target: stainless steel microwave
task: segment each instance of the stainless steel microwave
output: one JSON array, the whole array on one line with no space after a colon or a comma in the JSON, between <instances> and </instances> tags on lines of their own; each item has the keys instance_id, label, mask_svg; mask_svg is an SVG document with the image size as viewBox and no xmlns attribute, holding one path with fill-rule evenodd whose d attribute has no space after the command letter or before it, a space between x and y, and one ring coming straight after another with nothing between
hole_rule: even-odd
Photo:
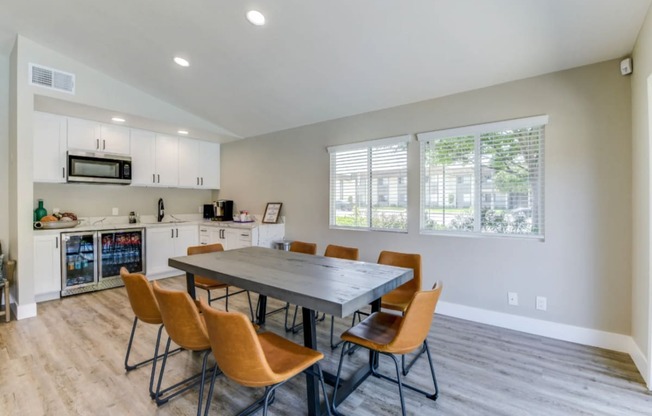
<instances>
[{"instance_id":1,"label":"stainless steel microwave","mask_svg":"<svg viewBox=\"0 0 652 416\"><path fill-rule=\"evenodd\" d=\"M101 183L120 184L127 185L131 183L132 175L132 170L131 157L122 155L75 151L68 151L67 158L68 173L67 178L67 182L96 183Z\"/></svg>"}]
</instances>

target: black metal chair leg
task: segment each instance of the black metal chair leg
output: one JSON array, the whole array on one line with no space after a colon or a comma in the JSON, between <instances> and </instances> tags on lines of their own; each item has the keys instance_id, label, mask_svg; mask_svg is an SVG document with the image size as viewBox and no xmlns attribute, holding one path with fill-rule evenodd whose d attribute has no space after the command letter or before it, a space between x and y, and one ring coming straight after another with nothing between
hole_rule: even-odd
<instances>
[{"instance_id":1,"label":"black metal chair leg","mask_svg":"<svg viewBox=\"0 0 652 416\"><path fill-rule=\"evenodd\" d=\"M339 387L342 367L345 352L347 354L347 345L352 345L348 342L345 342L343 345L338 366L338 369L336 377L336 381L334 386L333 395L331 401L331 406L334 413L337 414L337 392Z\"/></svg>"},{"instance_id":2,"label":"black metal chair leg","mask_svg":"<svg viewBox=\"0 0 652 416\"><path fill-rule=\"evenodd\" d=\"M433 380L435 391L435 393L431 395L426 396L435 401L437 400L439 391L434 368L431 356L427 342L425 339L424 343L424 347L426 351L430 367L431 373Z\"/></svg>"},{"instance_id":3,"label":"black metal chair leg","mask_svg":"<svg viewBox=\"0 0 652 416\"><path fill-rule=\"evenodd\" d=\"M401 359L402 363L402 372L405 377L408 373L412 367L421 355L425 352L426 352L425 343L424 344L424 345L413 359L409 362L407 366L406 367L405 360L406 355L402 355Z\"/></svg>"},{"instance_id":4,"label":"black metal chair leg","mask_svg":"<svg viewBox=\"0 0 652 416\"><path fill-rule=\"evenodd\" d=\"M211 378L208 395L206 402L204 416L208 416L211 403L214 389L214 385L217 374L217 369L218 367L216 363L212 370L213 372Z\"/></svg>"},{"instance_id":5,"label":"black metal chair leg","mask_svg":"<svg viewBox=\"0 0 652 416\"><path fill-rule=\"evenodd\" d=\"M336 349L339 345L341 345L343 341L341 340L335 343L333 342L334 336L334 317L335 316L331 315L331 319L330 336L330 345L332 350Z\"/></svg>"},{"instance_id":6,"label":"black metal chair leg","mask_svg":"<svg viewBox=\"0 0 652 416\"><path fill-rule=\"evenodd\" d=\"M399 367L399 363L395 356L392 354L385 354L388 355L393 359L395 366L397 377L397 383L399 388L399 392L402 412L402 416L406 416L405 405L404 401L402 385L401 376L401 370Z\"/></svg>"},{"instance_id":7,"label":"black metal chair leg","mask_svg":"<svg viewBox=\"0 0 652 416\"><path fill-rule=\"evenodd\" d=\"M211 350L205 351L203 355L202 365L201 378L199 389L198 405L197 410L197 416L201 416L202 402L203 398L203 394L205 382L206 372L206 366L207 360ZM215 366L214 369L215 371Z\"/></svg>"}]
</instances>

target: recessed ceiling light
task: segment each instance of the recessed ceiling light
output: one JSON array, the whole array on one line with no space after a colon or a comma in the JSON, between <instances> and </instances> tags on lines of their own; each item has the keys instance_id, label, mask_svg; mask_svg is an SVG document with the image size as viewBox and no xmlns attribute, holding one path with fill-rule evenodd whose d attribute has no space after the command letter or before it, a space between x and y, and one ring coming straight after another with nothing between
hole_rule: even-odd
<instances>
[{"instance_id":1,"label":"recessed ceiling light","mask_svg":"<svg viewBox=\"0 0 652 416\"><path fill-rule=\"evenodd\" d=\"M174 62L183 67L187 67L190 65L188 61L186 59L179 57L175 57L174 60Z\"/></svg>"},{"instance_id":2,"label":"recessed ceiling light","mask_svg":"<svg viewBox=\"0 0 652 416\"><path fill-rule=\"evenodd\" d=\"M257 26L261 26L265 24L265 19L264 15L260 12L256 10L251 10L246 13L246 17L248 21L252 24Z\"/></svg>"},{"instance_id":3,"label":"recessed ceiling light","mask_svg":"<svg viewBox=\"0 0 652 416\"><path fill-rule=\"evenodd\" d=\"M187 135L189 132L186 130L178 130L178 133L182 135Z\"/></svg>"},{"instance_id":4,"label":"recessed ceiling light","mask_svg":"<svg viewBox=\"0 0 652 416\"><path fill-rule=\"evenodd\" d=\"M119 117L112 117L112 121L121 123L127 121L123 118Z\"/></svg>"}]
</instances>

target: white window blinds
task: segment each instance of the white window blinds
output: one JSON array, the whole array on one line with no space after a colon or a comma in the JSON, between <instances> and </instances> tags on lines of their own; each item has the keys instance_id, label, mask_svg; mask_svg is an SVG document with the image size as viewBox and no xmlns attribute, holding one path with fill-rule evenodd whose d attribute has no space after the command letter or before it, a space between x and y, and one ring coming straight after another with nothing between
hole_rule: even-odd
<instances>
[{"instance_id":1,"label":"white window blinds","mask_svg":"<svg viewBox=\"0 0 652 416\"><path fill-rule=\"evenodd\" d=\"M344 228L407 231L407 148L409 136L402 136L347 145L329 147L330 159L330 228Z\"/></svg>"},{"instance_id":2,"label":"white window blinds","mask_svg":"<svg viewBox=\"0 0 652 416\"><path fill-rule=\"evenodd\" d=\"M528 118L440 131L418 134L421 152L421 233L448 232L528 236L543 237L544 233L544 127L548 120L547 116Z\"/></svg>"}]
</instances>

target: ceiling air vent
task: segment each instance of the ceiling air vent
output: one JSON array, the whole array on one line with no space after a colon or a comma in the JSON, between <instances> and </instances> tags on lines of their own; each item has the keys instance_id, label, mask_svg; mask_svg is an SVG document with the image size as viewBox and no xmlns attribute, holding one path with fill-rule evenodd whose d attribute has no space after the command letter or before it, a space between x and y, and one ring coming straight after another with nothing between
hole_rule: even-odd
<instances>
[{"instance_id":1,"label":"ceiling air vent","mask_svg":"<svg viewBox=\"0 0 652 416\"><path fill-rule=\"evenodd\" d=\"M29 64L29 74L30 84L72 94L75 94L75 75L43 66L34 64Z\"/></svg>"}]
</instances>

